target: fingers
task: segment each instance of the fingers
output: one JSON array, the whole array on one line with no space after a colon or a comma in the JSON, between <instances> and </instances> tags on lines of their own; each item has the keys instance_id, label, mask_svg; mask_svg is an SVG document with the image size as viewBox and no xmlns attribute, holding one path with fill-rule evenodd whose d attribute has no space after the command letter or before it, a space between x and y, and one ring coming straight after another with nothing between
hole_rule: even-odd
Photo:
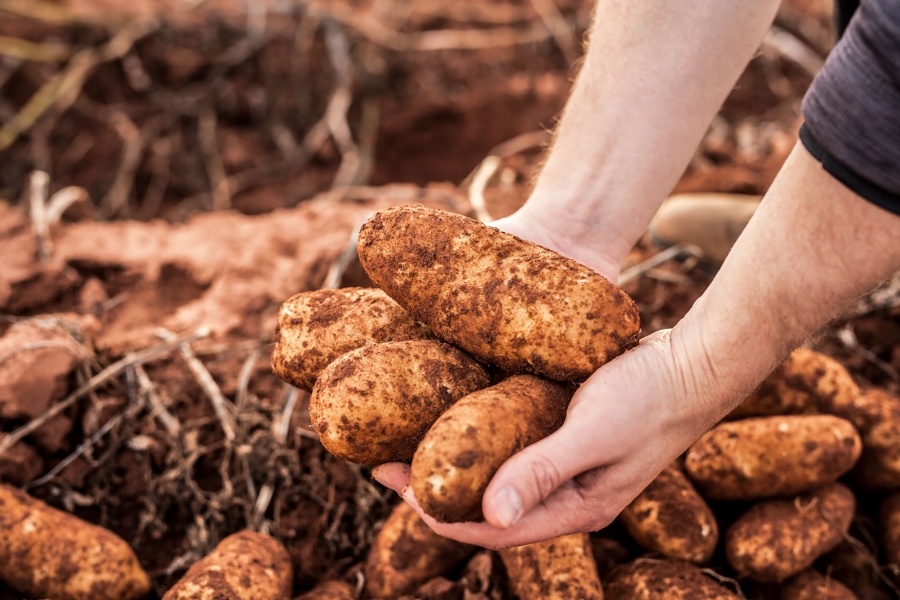
<instances>
[{"instance_id":1,"label":"fingers","mask_svg":"<svg viewBox=\"0 0 900 600\"><path fill-rule=\"evenodd\" d=\"M381 464L373 468L372 473L373 478L383 485L395 491L400 494L410 485L411 473L410 465L399 462Z\"/></svg>"}]
</instances>

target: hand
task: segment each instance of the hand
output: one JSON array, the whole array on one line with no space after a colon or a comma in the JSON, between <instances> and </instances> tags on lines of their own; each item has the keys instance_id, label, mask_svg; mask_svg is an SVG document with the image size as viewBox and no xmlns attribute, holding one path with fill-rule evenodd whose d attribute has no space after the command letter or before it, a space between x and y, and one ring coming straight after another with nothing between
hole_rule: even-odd
<instances>
[{"instance_id":1,"label":"hand","mask_svg":"<svg viewBox=\"0 0 900 600\"><path fill-rule=\"evenodd\" d=\"M597 530L607 526L650 481L716 421L728 407L710 411L719 395L716 386L692 376L701 372L684 368L677 332L662 331L645 338L639 346L600 369L583 384L573 399L564 425L556 433L514 455L497 472L486 490L483 502L485 523L441 524L422 512L411 490L408 464L393 463L376 467L372 475L383 484L399 492L435 532L460 541L494 549L535 542L570 533Z\"/></svg>"}]
</instances>

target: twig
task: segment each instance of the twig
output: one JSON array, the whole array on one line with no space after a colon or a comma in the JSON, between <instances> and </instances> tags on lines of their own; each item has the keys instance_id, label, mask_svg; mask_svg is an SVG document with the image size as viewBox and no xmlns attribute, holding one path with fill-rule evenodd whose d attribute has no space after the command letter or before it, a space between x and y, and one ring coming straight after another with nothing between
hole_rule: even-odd
<instances>
[{"instance_id":1,"label":"twig","mask_svg":"<svg viewBox=\"0 0 900 600\"><path fill-rule=\"evenodd\" d=\"M179 420L169 412L154 388L153 384L143 367L138 365L134 367L138 387L145 396L150 404L151 408L151 415L157 418L174 443L176 444L181 432L181 425Z\"/></svg>"},{"instance_id":2,"label":"twig","mask_svg":"<svg viewBox=\"0 0 900 600\"><path fill-rule=\"evenodd\" d=\"M354 182L360 166L360 159L358 149L347 121L347 115L353 99L352 93L353 71L348 40L338 24L330 20L326 20L324 26L326 43L330 60L336 76L337 86L325 115L329 130L341 153L342 157L340 166L332 184L333 188L347 187Z\"/></svg>"},{"instance_id":3,"label":"twig","mask_svg":"<svg viewBox=\"0 0 900 600\"><path fill-rule=\"evenodd\" d=\"M46 215L46 205L50 176L44 171L33 171L30 177L28 195L29 199L30 215L37 244L39 260L43 262L48 261L52 253L52 243L49 237L49 228Z\"/></svg>"},{"instance_id":4,"label":"twig","mask_svg":"<svg viewBox=\"0 0 900 600\"><path fill-rule=\"evenodd\" d=\"M67 45L54 43L37 43L9 36L0 36L0 55L38 62L59 62L68 59L73 51L72 47Z\"/></svg>"},{"instance_id":5,"label":"twig","mask_svg":"<svg viewBox=\"0 0 900 600\"><path fill-rule=\"evenodd\" d=\"M46 0L3 0L0 3L0 10L14 13L23 16L30 17L42 21L56 23L70 23L85 22L88 18L78 16L76 13L58 4L45 1Z\"/></svg>"},{"instance_id":6,"label":"twig","mask_svg":"<svg viewBox=\"0 0 900 600\"><path fill-rule=\"evenodd\" d=\"M360 216L353 228L343 249L332 264L326 277L322 285L322 289L335 289L339 288L342 279L348 267L357 257L357 242L360 230L363 225L374 213L368 210Z\"/></svg>"},{"instance_id":7,"label":"twig","mask_svg":"<svg viewBox=\"0 0 900 600\"><path fill-rule=\"evenodd\" d=\"M805 71L813 78L820 71L825 61L818 53L789 31L773 25L766 33L763 40L763 44L775 49L778 53Z\"/></svg>"},{"instance_id":8,"label":"twig","mask_svg":"<svg viewBox=\"0 0 900 600\"><path fill-rule=\"evenodd\" d=\"M676 245L666 249L647 259L623 271L620 275L617 282L620 286L638 277L642 274L656 267L685 253L695 256L702 256L702 251L695 246L688 244L684 245Z\"/></svg>"},{"instance_id":9,"label":"twig","mask_svg":"<svg viewBox=\"0 0 900 600\"><path fill-rule=\"evenodd\" d=\"M146 220L157 216L168 185L171 174L171 160L172 144L168 138L159 138L152 143L151 150L153 155L151 167L152 178L141 202L141 213Z\"/></svg>"},{"instance_id":10,"label":"twig","mask_svg":"<svg viewBox=\"0 0 900 600\"><path fill-rule=\"evenodd\" d=\"M272 433L273 437L281 446L287 446L287 438L293 413L300 395L300 390L285 383L285 390L286 394L281 413L280 414L278 420L272 423Z\"/></svg>"},{"instance_id":11,"label":"twig","mask_svg":"<svg viewBox=\"0 0 900 600\"><path fill-rule=\"evenodd\" d=\"M204 327L193 332L136 353L131 353L105 369L93 377L66 398L54 405L47 411L40 416L10 433L0 441L0 456L13 445L42 426L54 417L64 411L82 397L96 389L111 379L116 377L130 367L141 365L165 355L177 348L183 343L188 343L209 335L209 329Z\"/></svg>"},{"instance_id":12,"label":"twig","mask_svg":"<svg viewBox=\"0 0 900 600\"><path fill-rule=\"evenodd\" d=\"M474 173L471 183L468 189L468 196L473 209L478 220L485 223L492 221L493 219L487 208L484 193L488 183L491 178L502 163L502 159L498 156L492 155L488 155L480 164Z\"/></svg>"},{"instance_id":13,"label":"twig","mask_svg":"<svg viewBox=\"0 0 900 600\"><path fill-rule=\"evenodd\" d=\"M122 157L112 185L100 204L101 212L105 218L109 218L121 210L127 203L132 191L134 183L134 177L140 164L147 140L152 139L155 135L160 122L155 118L141 130L133 122L125 113L116 110L109 119L111 125L123 141Z\"/></svg>"},{"instance_id":14,"label":"twig","mask_svg":"<svg viewBox=\"0 0 900 600\"><path fill-rule=\"evenodd\" d=\"M229 185L229 180L226 174L218 147L217 136L217 118L214 108L207 108L200 113L198 125L198 137L209 180L214 210L229 210L232 205L232 197Z\"/></svg>"},{"instance_id":15,"label":"twig","mask_svg":"<svg viewBox=\"0 0 900 600\"><path fill-rule=\"evenodd\" d=\"M46 204L45 215L48 227L58 223L68 208L77 203L85 204L89 203L90 197L89 193L83 188L76 186L67 186L52 195Z\"/></svg>"},{"instance_id":16,"label":"twig","mask_svg":"<svg viewBox=\"0 0 900 600\"><path fill-rule=\"evenodd\" d=\"M554 0L531 0L532 5L560 48L568 64L573 64L579 57L578 45L575 34Z\"/></svg>"},{"instance_id":17,"label":"twig","mask_svg":"<svg viewBox=\"0 0 900 600\"><path fill-rule=\"evenodd\" d=\"M243 410L247 400L250 377L257 362L260 356L261 352L259 348L255 348L245 362L239 374L237 382L237 390L235 396L236 413L240 414Z\"/></svg>"},{"instance_id":18,"label":"twig","mask_svg":"<svg viewBox=\"0 0 900 600\"><path fill-rule=\"evenodd\" d=\"M834 335L843 346L847 349L858 354L878 368L891 378L894 381L900 383L900 373L890 364L883 360L870 350L861 346L851 324L849 323L836 331Z\"/></svg>"}]
</instances>

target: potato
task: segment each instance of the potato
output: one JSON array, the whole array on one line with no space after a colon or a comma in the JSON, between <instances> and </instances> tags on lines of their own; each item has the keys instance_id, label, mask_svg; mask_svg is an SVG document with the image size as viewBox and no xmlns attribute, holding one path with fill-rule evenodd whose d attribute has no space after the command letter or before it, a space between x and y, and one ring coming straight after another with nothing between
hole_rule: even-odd
<instances>
[{"instance_id":1,"label":"potato","mask_svg":"<svg viewBox=\"0 0 900 600\"><path fill-rule=\"evenodd\" d=\"M684 469L705 497L718 500L744 500L797 494L834 481L853 467L861 453L861 440L855 428L846 420L830 415L804 415L755 418L721 424L700 438L687 452Z\"/></svg>"},{"instance_id":2,"label":"potato","mask_svg":"<svg viewBox=\"0 0 900 600\"><path fill-rule=\"evenodd\" d=\"M464 562L479 549L438 535L423 522L416 512L405 503L401 503L395 508L378 535L370 550L365 568L368 592L373 598L392 599L414 592L419 586L433 578L444 574Z\"/></svg>"},{"instance_id":3,"label":"potato","mask_svg":"<svg viewBox=\"0 0 900 600\"><path fill-rule=\"evenodd\" d=\"M0 484L0 579L22 593L37 598L52 598L56 600L127 600L142 598L150 592L150 581L129 545L110 531L88 523L51 507L10 486Z\"/></svg>"},{"instance_id":4,"label":"potato","mask_svg":"<svg viewBox=\"0 0 900 600\"><path fill-rule=\"evenodd\" d=\"M598 574L602 580L617 567L631 561L634 557L629 549L620 541L614 538L599 536L592 536L590 541L593 555L597 568Z\"/></svg>"},{"instance_id":5,"label":"potato","mask_svg":"<svg viewBox=\"0 0 900 600\"><path fill-rule=\"evenodd\" d=\"M357 245L360 259L371 280L441 338L463 349L480 360L512 372L529 372L564 381L581 381L610 360L638 343L640 326L637 306L623 291L587 267L544 248L463 216L417 206L402 206L379 211L362 228Z\"/></svg>"},{"instance_id":6,"label":"potato","mask_svg":"<svg viewBox=\"0 0 900 600\"><path fill-rule=\"evenodd\" d=\"M826 556L821 559L834 579L842 583L855 594L858 598L868 600L896 600L897 595L888 593L884 585L882 568L869 548L861 547L856 539L853 543L845 540Z\"/></svg>"},{"instance_id":7,"label":"potato","mask_svg":"<svg viewBox=\"0 0 900 600\"><path fill-rule=\"evenodd\" d=\"M895 493L884 500L881 507L880 514L880 522L882 533L882 540L884 552L885 562L900 567L900 493Z\"/></svg>"},{"instance_id":8,"label":"potato","mask_svg":"<svg viewBox=\"0 0 900 600\"><path fill-rule=\"evenodd\" d=\"M348 583L341 581L328 581L317 586L312 590L300 596L297 600L355 600L356 596L356 587Z\"/></svg>"},{"instance_id":9,"label":"potato","mask_svg":"<svg viewBox=\"0 0 900 600\"><path fill-rule=\"evenodd\" d=\"M20 440L0 455L0 483L10 483L17 486L22 486L40 476L43 471L43 459L32 447ZM0 433L0 444L7 435Z\"/></svg>"},{"instance_id":10,"label":"potato","mask_svg":"<svg viewBox=\"0 0 900 600\"><path fill-rule=\"evenodd\" d=\"M659 474L621 514L619 518L632 538L645 549L661 553L669 557L700 564L708 562L718 544L718 525L713 512L687 479L677 464L672 464Z\"/></svg>"},{"instance_id":11,"label":"potato","mask_svg":"<svg viewBox=\"0 0 900 600\"><path fill-rule=\"evenodd\" d=\"M856 600L856 595L844 585L832 578L825 576L812 569L802 572L784 583L781 588L778 596L779 600Z\"/></svg>"},{"instance_id":12,"label":"potato","mask_svg":"<svg viewBox=\"0 0 900 600\"><path fill-rule=\"evenodd\" d=\"M798 348L748 398L729 415L730 419L788 414L808 414L821 412L843 416L841 409L850 405L859 393L859 389L851 376L839 362L827 356L805 348Z\"/></svg>"},{"instance_id":13,"label":"potato","mask_svg":"<svg viewBox=\"0 0 900 600\"><path fill-rule=\"evenodd\" d=\"M847 533L855 511L855 499L852 492L842 484L830 484L810 494L787 500L771 500L762 502L752 507L728 528L726 535L726 552L729 563L741 574L761 582L779 582L806 569L820 556L836 547Z\"/></svg>"},{"instance_id":14,"label":"potato","mask_svg":"<svg viewBox=\"0 0 900 600\"><path fill-rule=\"evenodd\" d=\"M511 587L520 600L603 600L603 592L593 559L589 535L581 533L563 536L537 543L502 550L498 551L508 573Z\"/></svg>"},{"instance_id":15,"label":"potato","mask_svg":"<svg viewBox=\"0 0 900 600\"><path fill-rule=\"evenodd\" d=\"M517 375L491 387L470 394L455 404L437 420L422 440L413 458L411 470L411 483L417 499L425 512L442 522L470 521L480 518L483 493L491 479L501 465L515 453L547 436L562 425L574 390L567 385L556 383L531 375Z\"/></svg>"},{"instance_id":16,"label":"potato","mask_svg":"<svg viewBox=\"0 0 900 600\"><path fill-rule=\"evenodd\" d=\"M291 598L293 578L292 563L286 550L279 542L270 536L250 531L241 531L223 539L208 556L193 564L184 576L163 596L163 600L216 600L220 599L249 600L256 598L283 600Z\"/></svg>"},{"instance_id":17,"label":"potato","mask_svg":"<svg viewBox=\"0 0 900 600\"><path fill-rule=\"evenodd\" d=\"M886 392L873 389L858 396L849 408L843 411L842 416L852 422L858 428L863 444L862 455L852 474L854 480L860 487L870 491L885 491L900 488L900 399Z\"/></svg>"},{"instance_id":18,"label":"potato","mask_svg":"<svg viewBox=\"0 0 900 600\"><path fill-rule=\"evenodd\" d=\"M426 432L440 415L459 399L489 385L489 377L483 367L463 352L445 343L432 340L422 340L368 345L348 353L334 361L322 372L310 398L309 411L312 425L326 449L339 458L360 464L379 464L394 461L409 461Z\"/></svg>"},{"instance_id":19,"label":"potato","mask_svg":"<svg viewBox=\"0 0 900 600\"><path fill-rule=\"evenodd\" d=\"M425 339L433 337L425 326L417 321L380 289L346 288L338 290L321 290L294 295L282 304L278 316L274 351L271 360L273 370L282 379L300 388L311 391L321 371L333 361L348 352L372 343Z\"/></svg>"},{"instance_id":20,"label":"potato","mask_svg":"<svg viewBox=\"0 0 900 600\"><path fill-rule=\"evenodd\" d=\"M669 559L658 560L654 559L640 558L613 571L605 585L606 600L740 600L738 596L725 587L704 574L699 568L687 562Z\"/></svg>"}]
</instances>

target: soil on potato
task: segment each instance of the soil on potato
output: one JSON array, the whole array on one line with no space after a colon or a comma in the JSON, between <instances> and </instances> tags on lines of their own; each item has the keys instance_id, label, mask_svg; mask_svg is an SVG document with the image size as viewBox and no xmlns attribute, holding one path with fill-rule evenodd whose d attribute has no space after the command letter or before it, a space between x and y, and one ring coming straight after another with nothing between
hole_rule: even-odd
<instances>
[{"instance_id":1,"label":"soil on potato","mask_svg":"<svg viewBox=\"0 0 900 600\"><path fill-rule=\"evenodd\" d=\"M45 379L30 380L25 391L53 405L105 368L176 335L209 328L191 347L195 360L175 350L136 368L127 366L23 440L40 456L33 495L111 530L133 545L159 596L194 562L229 534L248 526L270 532L284 542L294 560L296 593L332 578L356 583L367 550L397 497L371 480L369 471L337 460L324 451L309 428L306 394L294 392L273 375L268 364L277 308L284 298L325 285L370 285L357 262L338 260L359 220L380 207L414 202L474 215L469 199L472 174L491 151L501 158L482 191L488 216L511 214L527 197L547 140L576 72L529 2L396 3L330 0L308 10L287 9L279 2L247 15L244 1L210 0L190 10L175 10L179 2L65 1L45 4L49 12L0 16L0 35L64 46L65 58L47 61L0 57L0 123L15 122L36 92L73 63L68 57L103 45L127 29L135 16L161 19L133 38L120 58L97 61L72 99L63 97L17 135L0 134L0 226L0 436L34 419L27 406L3 403L3 363L13 356ZM763 193L796 140L800 101L812 74L768 45L748 66L675 190ZM847 365L860 382L900 390L900 308L843 319L817 337L818 346ZM674 325L702 293L715 271L706 265L675 261L653 269L624 287L640 306L644 334ZM83 188L91 200L74 204L47 230L44 260L28 214L34 170L49 173L49 196L70 185ZM830 16L823 0L793 0L783 5L776 23L822 54L831 44ZM583 35L592 7L586 0L556 1L575 41ZM488 562L470 598L509 598L509 586ZM439 39L452 46L490 28L500 28L485 48L416 50ZM44 331L7 348L3 343L23 321ZM443 597L462 597L461 571L439 586ZM234 411L229 425L213 409L216 387ZM628 260L634 265L658 250L641 241ZM508 32L529 33L534 42L506 44ZM880 498L860 502L864 534L868 516ZM398 33L388 40L364 24L374 22ZM196 359L212 376L213 390L196 370ZM0 584L0 600L22 597ZM719 555L712 567L731 575ZM610 534L631 545L615 527Z\"/></svg>"}]
</instances>

